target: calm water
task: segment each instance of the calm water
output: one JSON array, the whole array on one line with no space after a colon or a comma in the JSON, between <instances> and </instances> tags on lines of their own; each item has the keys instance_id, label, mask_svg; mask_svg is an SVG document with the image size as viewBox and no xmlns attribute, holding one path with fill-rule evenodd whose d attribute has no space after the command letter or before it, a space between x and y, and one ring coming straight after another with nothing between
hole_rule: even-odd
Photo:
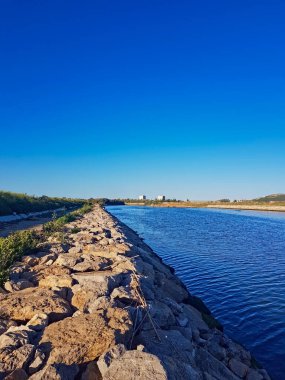
<instances>
[{"instance_id":1,"label":"calm water","mask_svg":"<svg viewBox=\"0 0 285 380\"><path fill-rule=\"evenodd\" d=\"M226 333L247 347L266 368L275 380L285 380L285 214L265 212L200 209L176 209L120 206L108 207L108 210L133 229L138 232L163 260L175 268L177 274L183 281L191 293L201 297L224 326Z\"/></svg>"}]
</instances>

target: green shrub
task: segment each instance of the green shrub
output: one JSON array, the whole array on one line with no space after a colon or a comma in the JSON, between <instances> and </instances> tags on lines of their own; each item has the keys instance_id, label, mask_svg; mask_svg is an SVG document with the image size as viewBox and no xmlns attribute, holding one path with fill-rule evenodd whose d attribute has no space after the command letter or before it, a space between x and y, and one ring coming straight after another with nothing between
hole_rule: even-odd
<instances>
[{"instance_id":1,"label":"green shrub","mask_svg":"<svg viewBox=\"0 0 285 380\"><path fill-rule=\"evenodd\" d=\"M0 215L6 215L13 214L14 212L19 214L24 213L43 211L66 207L67 208L71 208L80 206L84 204L84 200L80 199L65 198L61 198L42 196L38 197L34 196L30 196L26 194L16 193L5 191L0 191Z\"/></svg>"},{"instance_id":2,"label":"green shrub","mask_svg":"<svg viewBox=\"0 0 285 380\"><path fill-rule=\"evenodd\" d=\"M69 223L75 220L80 216L92 210L93 208L92 204L86 203L79 209L49 222L43 225L43 236L38 235L35 231L23 231L14 233L5 238L0 238L0 286L6 281L9 271L9 269L15 261L20 260L22 256L31 254L35 251L38 244L45 237L54 234L60 242L65 243L66 237L64 229L65 224ZM72 230L81 231L75 228Z\"/></svg>"},{"instance_id":3,"label":"green shrub","mask_svg":"<svg viewBox=\"0 0 285 380\"><path fill-rule=\"evenodd\" d=\"M0 238L0 285L5 281L9 269L14 262L21 259L22 256L30 254L34 252L40 240L39 235L37 235L35 231L24 231L20 232L16 232L5 238Z\"/></svg>"}]
</instances>

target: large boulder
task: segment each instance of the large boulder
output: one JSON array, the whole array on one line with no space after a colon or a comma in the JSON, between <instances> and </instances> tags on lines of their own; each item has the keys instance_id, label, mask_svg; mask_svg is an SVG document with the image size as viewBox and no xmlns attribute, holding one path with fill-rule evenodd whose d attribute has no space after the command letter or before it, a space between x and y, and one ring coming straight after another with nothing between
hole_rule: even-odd
<instances>
[{"instance_id":1,"label":"large boulder","mask_svg":"<svg viewBox=\"0 0 285 380\"><path fill-rule=\"evenodd\" d=\"M103 376L103 380L155 380L167 380L167 375L165 370L160 360L156 356L140 351L133 350L131 351L126 351L123 355L116 359L112 361L108 369Z\"/></svg>"},{"instance_id":2,"label":"large boulder","mask_svg":"<svg viewBox=\"0 0 285 380\"><path fill-rule=\"evenodd\" d=\"M157 356L164 361L165 357L171 358L175 361L180 362L184 362L193 365L194 363L193 357L194 349L192 342L183 336L180 331L176 330L160 330L153 331L155 330L142 331L135 340L135 343L144 345L147 351L148 352Z\"/></svg>"},{"instance_id":3,"label":"large boulder","mask_svg":"<svg viewBox=\"0 0 285 380\"><path fill-rule=\"evenodd\" d=\"M36 314L45 313L48 317L50 322L59 320L72 314L71 308L68 302L60 297L54 292L51 290L40 288L30 288L20 291L11 293L4 295L0 294L0 302L1 306L0 311L0 318L12 319L18 321L30 321Z\"/></svg>"},{"instance_id":4,"label":"large boulder","mask_svg":"<svg viewBox=\"0 0 285 380\"><path fill-rule=\"evenodd\" d=\"M115 274L110 271L100 271L96 272L89 272L77 273L72 275L73 279L78 283L72 287L72 294L71 301L72 305L82 311L87 310L89 305L94 303L100 297L105 296L109 296L112 291L115 287L119 286L123 278L122 274Z\"/></svg>"},{"instance_id":5,"label":"large boulder","mask_svg":"<svg viewBox=\"0 0 285 380\"><path fill-rule=\"evenodd\" d=\"M124 341L128 339L132 324L128 312L121 309L114 309L110 308L104 316L98 313L88 314L81 314L49 325L44 331L41 341L41 346L44 351L49 351L49 356L48 363L63 363L67 364L78 363L76 364L86 363L97 358L105 351L115 344Z\"/></svg>"}]
</instances>

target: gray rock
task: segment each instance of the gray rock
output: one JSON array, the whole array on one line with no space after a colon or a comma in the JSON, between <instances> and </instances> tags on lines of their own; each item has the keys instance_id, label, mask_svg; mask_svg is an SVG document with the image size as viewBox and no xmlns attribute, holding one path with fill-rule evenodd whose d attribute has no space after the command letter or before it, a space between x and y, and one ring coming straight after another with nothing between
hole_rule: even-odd
<instances>
[{"instance_id":1,"label":"gray rock","mask_svg":"<svg viewBox=\"0 0 285 380\"><path fill-rule=\"evenodd\" d=\"M245 377L249 369L248 366L247 366L238 360L234 358L232 358L229 362L229 367L235 374L241 378Z\"/></svg>"},{"instance_id":2,"label":"gray rock","mask_svg":"<svg viewBox=\"0 0 285 380\"><path fill-rule=\"evenodd\" d=\"M179 326L184 327L186 327L187 326L189 321L188 318L183 315L179 315L181 316L176 317L177 322Z\"/></svg>"},{"instance_id":3,"label":"gray rock","mask_svg":"<svg viewBox=\"0 0 285 380\"><path fill-rule=\"evenodd\" d=\"M126 347L122 344L118 344L102 355L99 358L97 362L98 367L102 376L104 376L113 361L117 359L123 355L126 351Z\"/></svg>"},{"instance_id":4,"label":"gray rock","mask_svg":"<svg viewBox=\"0 0 285 380\"><path fill-rule=\"evenodd\" d=\"M183 306L183 313L185 314L189 321L190 325L192 329L205 330L209 330L209 329L206 323L203 321L201 313L198 310L191 306L186 304L184 305Z\"/></svg>"},{"instance_id":5,"label":"gray rock","mask_svg":"<svg viewBox=\"0 0 285 380\"><path fill-rule=\"evenodd\" d=\"M196 365L201 371L206 372L216 378L220 380L238 380L239 378L228 369L223 363L218 360L203 348L197 348L195 351L195 359Z\"/></svg>"},{"instance_id":6,"label":"gray rock","mask_svg":"<svg viewBox=\"0 0 285 380\"><path fill-rule=\"evenodd\" d=\"M179 330L157 330L157 334L153 329L148 331L142 331L136 339L136 344L143 344L148 352L157 356L162 360L166 355L175 360L183 361L191 365L194 364L193 355L193 346L190 340L186 339Z\"/></svg>"},{"instance_id":7,"label":"gray rock","mask_svg":"<svg viewBox=\"0 0 285 380\"><path fill-rule=\"evenodd\" d=\"M80 258L75 256L72 254L60 254L54 263L56 265L63 266L68 268L72 268L81 260Z\"/></svg>"},{"instance_id":8,"label":"gray rock","mask_svg":"<svg viewBox=\"0 0 285 380\"><path fill-rule=\"evenodd\" d=\"M263 376L257 371L253 369L249 369L248 374L247 372L246 380L262 380L263 378Z\"/></svg>"},{"instance_id":9,"label":"gray rock","mask_svg":"<svg viewBox=\"0 0 285 380\"><path fill-rule=\"evenodd\" d=\"M113 360L107 371L103 376L103 380L155 380L167 380L167 375L165 370L162 364L159 359L155 356L141 351L134 350L132 351L127 351L121 356L117 359Z\"/></svg>"},{"instance_id":10,"label":"gray rock","mask_svg":"<svg viewBox=\"0 0 285 380\"><path fill-rule=\"evenodd\" d=\"M172 326L176 324L176 320L171 310L168 306L161 302L156 300L149 302L149 312L156 325L160 328L164 328ZM143 325L143 329L153 329L152 324L150 320L146 318L146 322Z\"/></svg>"}]
</instances>

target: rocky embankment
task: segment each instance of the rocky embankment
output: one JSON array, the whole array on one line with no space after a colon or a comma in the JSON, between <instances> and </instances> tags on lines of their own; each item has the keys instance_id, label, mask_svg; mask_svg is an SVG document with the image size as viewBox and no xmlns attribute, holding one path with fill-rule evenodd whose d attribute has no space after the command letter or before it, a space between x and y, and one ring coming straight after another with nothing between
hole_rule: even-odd
<instances>
[{"instance_id":1,"label":"rocky embankment","mask_svg":"<svg viewBox=\"0 0 285 380\"><path fill-rule=\"evenodd\" d=\"M265 370L257 369L249 352L213 326L219 327L202 302L188 293L185 287L175 275L135 233L98 206L91 212L66 226L66 235L64 243L51 239L41 246L37 254L24 257L22 261L15 264L0 296L0 379L62 379L147 380L182 379L205 380L236 380L240 379L255 380L270 379Z\"/></svg>"}]
</instances>

